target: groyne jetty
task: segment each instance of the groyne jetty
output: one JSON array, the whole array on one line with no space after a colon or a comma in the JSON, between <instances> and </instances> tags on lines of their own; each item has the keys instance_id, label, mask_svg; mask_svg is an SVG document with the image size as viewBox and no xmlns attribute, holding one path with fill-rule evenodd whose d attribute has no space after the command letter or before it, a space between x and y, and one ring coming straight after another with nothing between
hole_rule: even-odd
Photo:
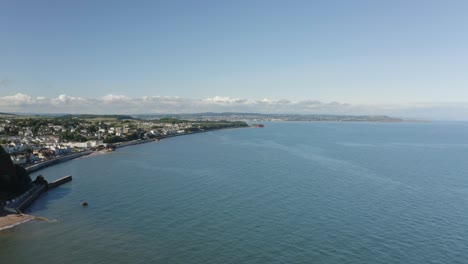
<instances>
[{"instance_id":1,"label":"groyne jetty","mask_svg":"<svg viewBox=\"0 0 468 264\"><path fill-rule=\"evenodd\" d=\"M52 182L48 183L48 189L56 188L57 187L67 182L72 181L72 176L70 175L66 175L68 176L63 177Z\"/></svg>"}]
</instances>

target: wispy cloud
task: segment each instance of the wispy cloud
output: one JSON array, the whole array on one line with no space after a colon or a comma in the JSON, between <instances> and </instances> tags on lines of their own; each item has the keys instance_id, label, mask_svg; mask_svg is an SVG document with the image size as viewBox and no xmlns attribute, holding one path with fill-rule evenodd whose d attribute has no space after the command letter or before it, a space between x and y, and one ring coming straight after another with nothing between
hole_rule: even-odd
<instances>
[{"instance_id":1,"label":"wispy cloud","mask_svg":"<svg viewBox=\"0 0 468 264\"><path fill-rule=\"evenodd\" d=\"M208 112L241 112L274 113L323 114L368 115L388 115L400 117L437 119L468 120L468 103L420 103L393 105L355 105L337 102L324 102L317 100L306 100L294 101L286 99L273 100L268 98L258 99L235 98L219 96L201 99L191 99L172 96L155 96L133 97L112 94L97 98L90 98L61 95L55 97L31 96L26 94L18 93L13 95L0 97L0 112L41 113L59 113L130 114L153 113L185 113Z\"/></svg>"}]
</instances>

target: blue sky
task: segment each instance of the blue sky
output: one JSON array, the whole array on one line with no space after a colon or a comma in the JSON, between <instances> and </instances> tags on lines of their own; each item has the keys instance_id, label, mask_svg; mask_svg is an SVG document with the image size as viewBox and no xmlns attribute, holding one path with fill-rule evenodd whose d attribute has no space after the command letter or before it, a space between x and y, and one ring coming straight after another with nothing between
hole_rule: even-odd
<instances>
[{"instance_id":1,"label":"blue sky","mask_svg":"<svg viewBox=\"0 0 468 264\"><path fill-rule=\"evenodd\" d=\"M420 105L450 106L458 112L466 110L464 102L468 102L468 80L466 72L468 68L468 15L468 1L342 1L109 1L33 1L1 0L0 5L0 103L0 110L16 111L10 101L19 98L35 102L44 98L54 100L65 94L70 102L75 98L105 100L111 98L176 97L198 102L231 103L236 102L285 101L296 102L319 101L325 103L350 104L370 112L383 113L390 108L409 109L418 108L417 112L401 113L410 116L420 112ZM294 112L299 110L285 107L284 111ZM205 110L186 107L184 111ZM63 106L61 111L76 111ZM103 112L113 112L112 105ZM271 110L259 108L257 110L267 112Z\"/></svg>"}]
</instances>

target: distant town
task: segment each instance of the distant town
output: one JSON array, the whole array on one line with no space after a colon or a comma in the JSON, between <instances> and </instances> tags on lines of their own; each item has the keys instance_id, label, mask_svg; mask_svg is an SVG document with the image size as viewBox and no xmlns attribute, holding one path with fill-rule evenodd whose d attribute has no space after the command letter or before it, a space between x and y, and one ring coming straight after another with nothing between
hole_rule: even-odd
<instances>
[{"instance_id":1,"label":"distant town","mask_svg":"<svg viewBox=\"0 0 468 264\"><path fill-rule=\"evenodd\" d=\"M108 150L125 143L146 140L154 140L166 137L226 128L247 127L249 123L268 121L302 121L373 122L401 122L401 119L384 116L360 116L314 115L235 113L213 113L158 115L137 115L133 116L121 115L57 115L53 116L41 115L23 115L0 113L0 143L11 158L14 163L24 166L79 152L90 150Z\"/></svg>"},{"instance_id":2,"label":"distant town","mask_svg":"<svg viewBox=\"0 0 468 264\"><path fill-rule=\"evenodd\" d=\"M91 115L67 115L58 117L42 116L29 116L6 114L0 114L0 144L11 157L13 163L25 166L83 151L96 150L111 150L117 146L133 142L157 140L166 137L195 133L219 129L247 127L247 123L242 121L212 121L208 120L202 121L191 121L172 118L162 118L155 120L146 120L138 119L128 116L109 115L105 116Z\"/></svg>"},{"instance_id":3,"label":"distant town","mask_svg":"<svg viewBox=\"0 0 468 264\"><path fill-rule=\"evenodd\" d=\"M262 122L271 121L312 121L310 122L318 121L341 122L403 122L403 119L391 117L383 115L324 115L326 114L320 115L290 114L272 114L250 113L236 113L232 112L222 113L213 113L210 112L206 113L184 114L157 114L137 115L133 117L144 119L172 118L188 120L203 120L218 121L222 120L231 121Z\"/></svg>"}]
</instances>

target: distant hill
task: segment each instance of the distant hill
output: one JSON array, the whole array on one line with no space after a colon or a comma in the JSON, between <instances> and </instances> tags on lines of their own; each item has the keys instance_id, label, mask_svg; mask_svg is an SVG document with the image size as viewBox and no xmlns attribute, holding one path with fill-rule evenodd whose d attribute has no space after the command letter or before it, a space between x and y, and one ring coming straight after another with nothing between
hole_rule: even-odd
<instances>
[{"instance_id":1,"label":"distant hill","mask_svg":"<svg viewBox=\"0 0 468 264\"><path fill-rule=\"evenodd\" d=\"M66 119L72 118L81 119L113 119L118 120L131 119L135 119L131 116L127 115L102 115L84 114L80 114L76 115L68 114L69 115L64 115L57 118Z\"/></svg>"},{"instance_id":2,"label":"distant hill","mask_svg":"<svg viewBox=\"0 0 468 264\"><path fill-rule=\"evenodd\" d=\"M274 114L252 113L228 112L214 113L216 112L207 112L203 113L171 114L147 114L125 115L109 115L87 114L48 114L29 116L22 114L0 113L0 116L10 116L13 118L22 118L26 117L35 118L47 118L70 119L82 119L96 121L109 121L116 120L118 121L128 119L145 119L150 120L168 118L194 121L195 120L201 120L220 121L218 120L235 121L239 120L252 121L319 121L342 122L401 122L406 121L400 118L383 115L340 115L318 114Z\"/></svg>"},{"instance_id":3,"label":"distant hill","mask_svg":"<svg viewBox=\"0 0 468 264\"><path fill-rule=\"evenodd\" d=\"M322 115L292 114L273 114L251 113L244 113L230 112L218 113L208 112L206 113L182 114L152 114L136 115L134 116L143 119L152 119L171 118L191 120L218 120L222 119L229 120L247 120L270 121L280 120L283 121L332 121L341 122L345 121L352 122L400 122L404 121L403 119L381 115L325 115L327 114Z\"/></svg>"},{"instance_id":4,"label":"distant hill","mask_svg":"<svg viewBox=\"0 0 468 264\"><path fill-rule=\"evenodd\" d=\"M8 113L0 112L0 116L18 116L16 114Z\"/></svg>"}]
</instances>

